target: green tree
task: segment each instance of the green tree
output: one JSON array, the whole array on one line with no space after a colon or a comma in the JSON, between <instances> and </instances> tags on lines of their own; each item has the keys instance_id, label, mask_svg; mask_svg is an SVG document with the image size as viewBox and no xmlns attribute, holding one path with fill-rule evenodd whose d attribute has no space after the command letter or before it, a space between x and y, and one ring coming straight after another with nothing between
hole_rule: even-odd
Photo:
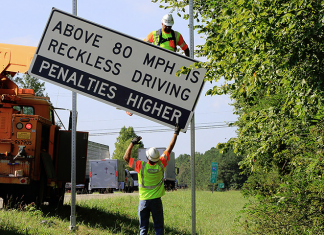
<instances>
[{"instance_id":1,"label":"green tree","mask_svg":"<svg viewBox=\"0 0 324 235\"><path fill-rule=\"evenodd\" d=\"M239 163L245 158L241 155L239 155L235 154L233 149L229 149L226 153L222 154L220 154L218 168L218 176L217 181L225 184L225 189L241 189L243 185L246 181L247 179L247 175L243 173L243 170L241 169Z\"/></svg>"},{"instance_id":2,"label":"green tree","mask_svg":"<svg viewBox=\"0 0 324 235\"><path fill-rule=\"evenodd\" d=\"M195 156L196 159L195 164L196 188L204 190L210 189L210 180L211 162L218 162L218 170L217 183L225 183L225 189L240 189L246 180L246 175L243 175L241 169L239 169L239 163L244 157L236 155L231 148L226 154L221 154L219 150L215 148L211 148L211 149L202 154L197 152ZM190 155L185 154L181 154L176 160L176 165L179 169L179 173L177 179L179 184L187 184L189 187L191 184L191 176Z\"/></svg>"},{"instance_id":3,"label":"green tree","mask_svg":"<svg viewBox=\"0 0 324 235\"><path fill-rule=\"evenodd\" d=\"M209 69L204 79L211 82L224 78L225 82L220 86L215 86L206 93L210 95L231 94L235 111L239 118L235 124L238 128L237 137L230 140L224 145L218 145L224 150L232 147L237 154L245 156L239 165L251 176L245 188L245 194L257 198L245 211L249 214L247 222L253 220L248 228L259 234L294 234L298 233L319 234L324 230L324 208L320 205L324 202L323 181L324 163L323 159L324 143L324 98L323 94L324 54L323 0L281 0L277 1L267 0L258 1L240 0L219 1L211 0L202 1L194 0L194 16L198 24L194 27L207 39L204 44L198 46L197 55L207 57L207 62L194 64ZM185 11L188 1L162 0L166 8L172 8L187 18ZM189 68L183 68L182 72L186 72Z\"/></svg>"},{"instance_id":4,"label":"green tree","mask_svg":"<svg viewBox=\"0 0 324 235\"><path fill-rule=\"evenodd\" d=\"M187 184L189 186L191 183L190 172L190 155L186 154L180 154L175 160L175 167L179 168L179 173L176 178L179 185Z\"/></svg>"},{"instance_id":5,"label":"green tree","mask_svg":"<svg viewBox=\"0 0 324 235\"><path fill-rule=\"evenodd\" d=\"M22 88L33 89L34 91L36 96L44 97L48 97L48 96L47 92L45 95L45 82L42 82L38 79L27 74L23 74L23 76L21 77L16 77L10 78L19 86L17 87Z\"/></svg>"},{"instance_id":6,"label":"green tree","mask_svg":"<svg viewBox=\"0 0 324 235\"><path fill-rule=\"evenodd\" d=\"M116 140L115 147L112 158L115 159L119 159L123 160L124 155L132 139L137 136L132 126L127 128L125 126L121 128L119 135ZM132 150L131 157L135 159L138 159L138 148L143 148L144 146L143 142L141 140L140 144L134 146Z\"/></svg>"}]
</instances>

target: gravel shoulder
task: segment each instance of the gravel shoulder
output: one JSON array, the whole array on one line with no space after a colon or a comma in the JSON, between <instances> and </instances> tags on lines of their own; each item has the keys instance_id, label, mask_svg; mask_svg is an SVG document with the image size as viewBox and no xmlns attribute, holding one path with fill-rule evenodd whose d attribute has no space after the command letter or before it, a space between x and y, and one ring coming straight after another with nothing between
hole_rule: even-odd
<instances>
[{"instance_id":1,"label":"gravel shoulder","mask_svg":"<svg viewBox=\"0 0 324 235\"><path fill-rule=\"evenodd\" d=\"M119 193L101 194L77 194L76 197L76 201L79 201L93 199L100 199L114 197L130 196L134 196L138 195L138 192L135 192L131 193ZM65 194L64 201L64 203L71 201L71 194ZM3 200L4 199L0 198L0 209L4 208L3 207Z\"/></svg>"},{"instance_id":2,"label":"gravel shoulder","mask_svg":"<svg viewBox=\"0 0 324 235\"><path fill-rule=\"evenodd\" d=\"M91 199L101 199L114 197L129 196L138 196L138 192L134 192L132 193L117 193L99 194L77 194L76 197L76 201L79 201ZM70 194L66 194L64 198L64 203L68 202L71 200L71 196Z\"/></svg>"}]
</instances>

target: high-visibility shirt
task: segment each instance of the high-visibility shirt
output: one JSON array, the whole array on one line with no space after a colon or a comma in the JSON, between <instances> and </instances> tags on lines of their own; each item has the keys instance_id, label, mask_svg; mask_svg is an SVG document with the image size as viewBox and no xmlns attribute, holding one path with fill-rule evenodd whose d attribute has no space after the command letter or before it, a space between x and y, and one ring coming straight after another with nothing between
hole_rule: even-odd
<instances>
[{"instance_id":1,"label":"high-visibility shirt","mask_svg":"<svg viewBox=\"0 0 324 235\"><path fill-rule=\"evenodd\" d=\"M174 30L176 40L176 44L174 41L175 40L166 41L160 44L160 47L173 51L175 51L176 46L174 45L179 45L182 50L186 50L188 47L182 36L179 32L175 31ZM159 30L155 30L157 31L152 31L144 40L144 41L152 43L155 45L158 45L159 39ZM171 40L172 36L171 32L169 33L164 32L164 31L162 28L162 38L166 39L170 38Z\"/></svg>"},{"instance_id":2,"label":"high-visibility shirt","mask_svg":"<svg viewBox=\"0 0 324 235\"><path fill-rule=\"evenodd\" d=\"M153 165L148 162L137 160L130 158L129 165L132 168L138 173L139 193L139 200L147 200L161 197L165 194L164 183L164 171L170 159L170 154L166 151L164 151L159 160Z\"/></svg>"}]
</instances>

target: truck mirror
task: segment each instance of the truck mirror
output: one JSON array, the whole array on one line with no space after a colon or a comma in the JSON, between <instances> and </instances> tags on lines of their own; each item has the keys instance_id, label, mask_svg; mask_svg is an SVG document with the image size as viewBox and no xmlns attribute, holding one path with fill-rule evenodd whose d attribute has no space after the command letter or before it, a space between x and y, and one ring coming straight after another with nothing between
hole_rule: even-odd
<instances>
[{"instance_id":1,"label":"truck mirror","mask_svg":"<svg viewBox=\"0 0 324 235\"><path fill-rule=\"evenodd\" d=\"M68 130L72 130L72 110L70 110L69 121L69 123ZM76 115L76 123L77 121L77 113Z\"/></svg>"},{"instance_id":2,"label":"truck mirror","mask_svg":"<svg viewBox=\"0 0 324 235\"><path fill-rule=\"evenodd\" d=\"M68 130L72 130L72 111L70 111L69 120Z\"/></svg>"},{"instance_id":3,"label":"truck mirror","mask_svg":"<svg viewBox=\"0 0 324 235\"><path fill-rule=\"evenodd\" d=\"M179 174L179 168L176 168L176 174Z\"/></svg>"}]
</instances>

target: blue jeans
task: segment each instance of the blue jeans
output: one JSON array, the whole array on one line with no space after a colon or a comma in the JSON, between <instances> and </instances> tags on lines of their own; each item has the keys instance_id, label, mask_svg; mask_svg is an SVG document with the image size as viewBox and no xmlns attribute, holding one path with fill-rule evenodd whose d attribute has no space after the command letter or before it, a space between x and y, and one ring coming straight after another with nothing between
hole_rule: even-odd
<instances>
[{"instance_id":1,"label":"blue jeans","mask_svg":"<svg viewBox=\"0 0 324 235\"><path fill-rule=\"evenodd\" d=\"M164 226L163 207L161 198L155 198L157 199L144 200L140 200L139 203L138 210L140 231L140 235L145 235L148 233L149 223L150 213L152 213L153 220L154 224L155 234L158 235L163 235L164 233Z\"/></svg>"}]
</instances>

